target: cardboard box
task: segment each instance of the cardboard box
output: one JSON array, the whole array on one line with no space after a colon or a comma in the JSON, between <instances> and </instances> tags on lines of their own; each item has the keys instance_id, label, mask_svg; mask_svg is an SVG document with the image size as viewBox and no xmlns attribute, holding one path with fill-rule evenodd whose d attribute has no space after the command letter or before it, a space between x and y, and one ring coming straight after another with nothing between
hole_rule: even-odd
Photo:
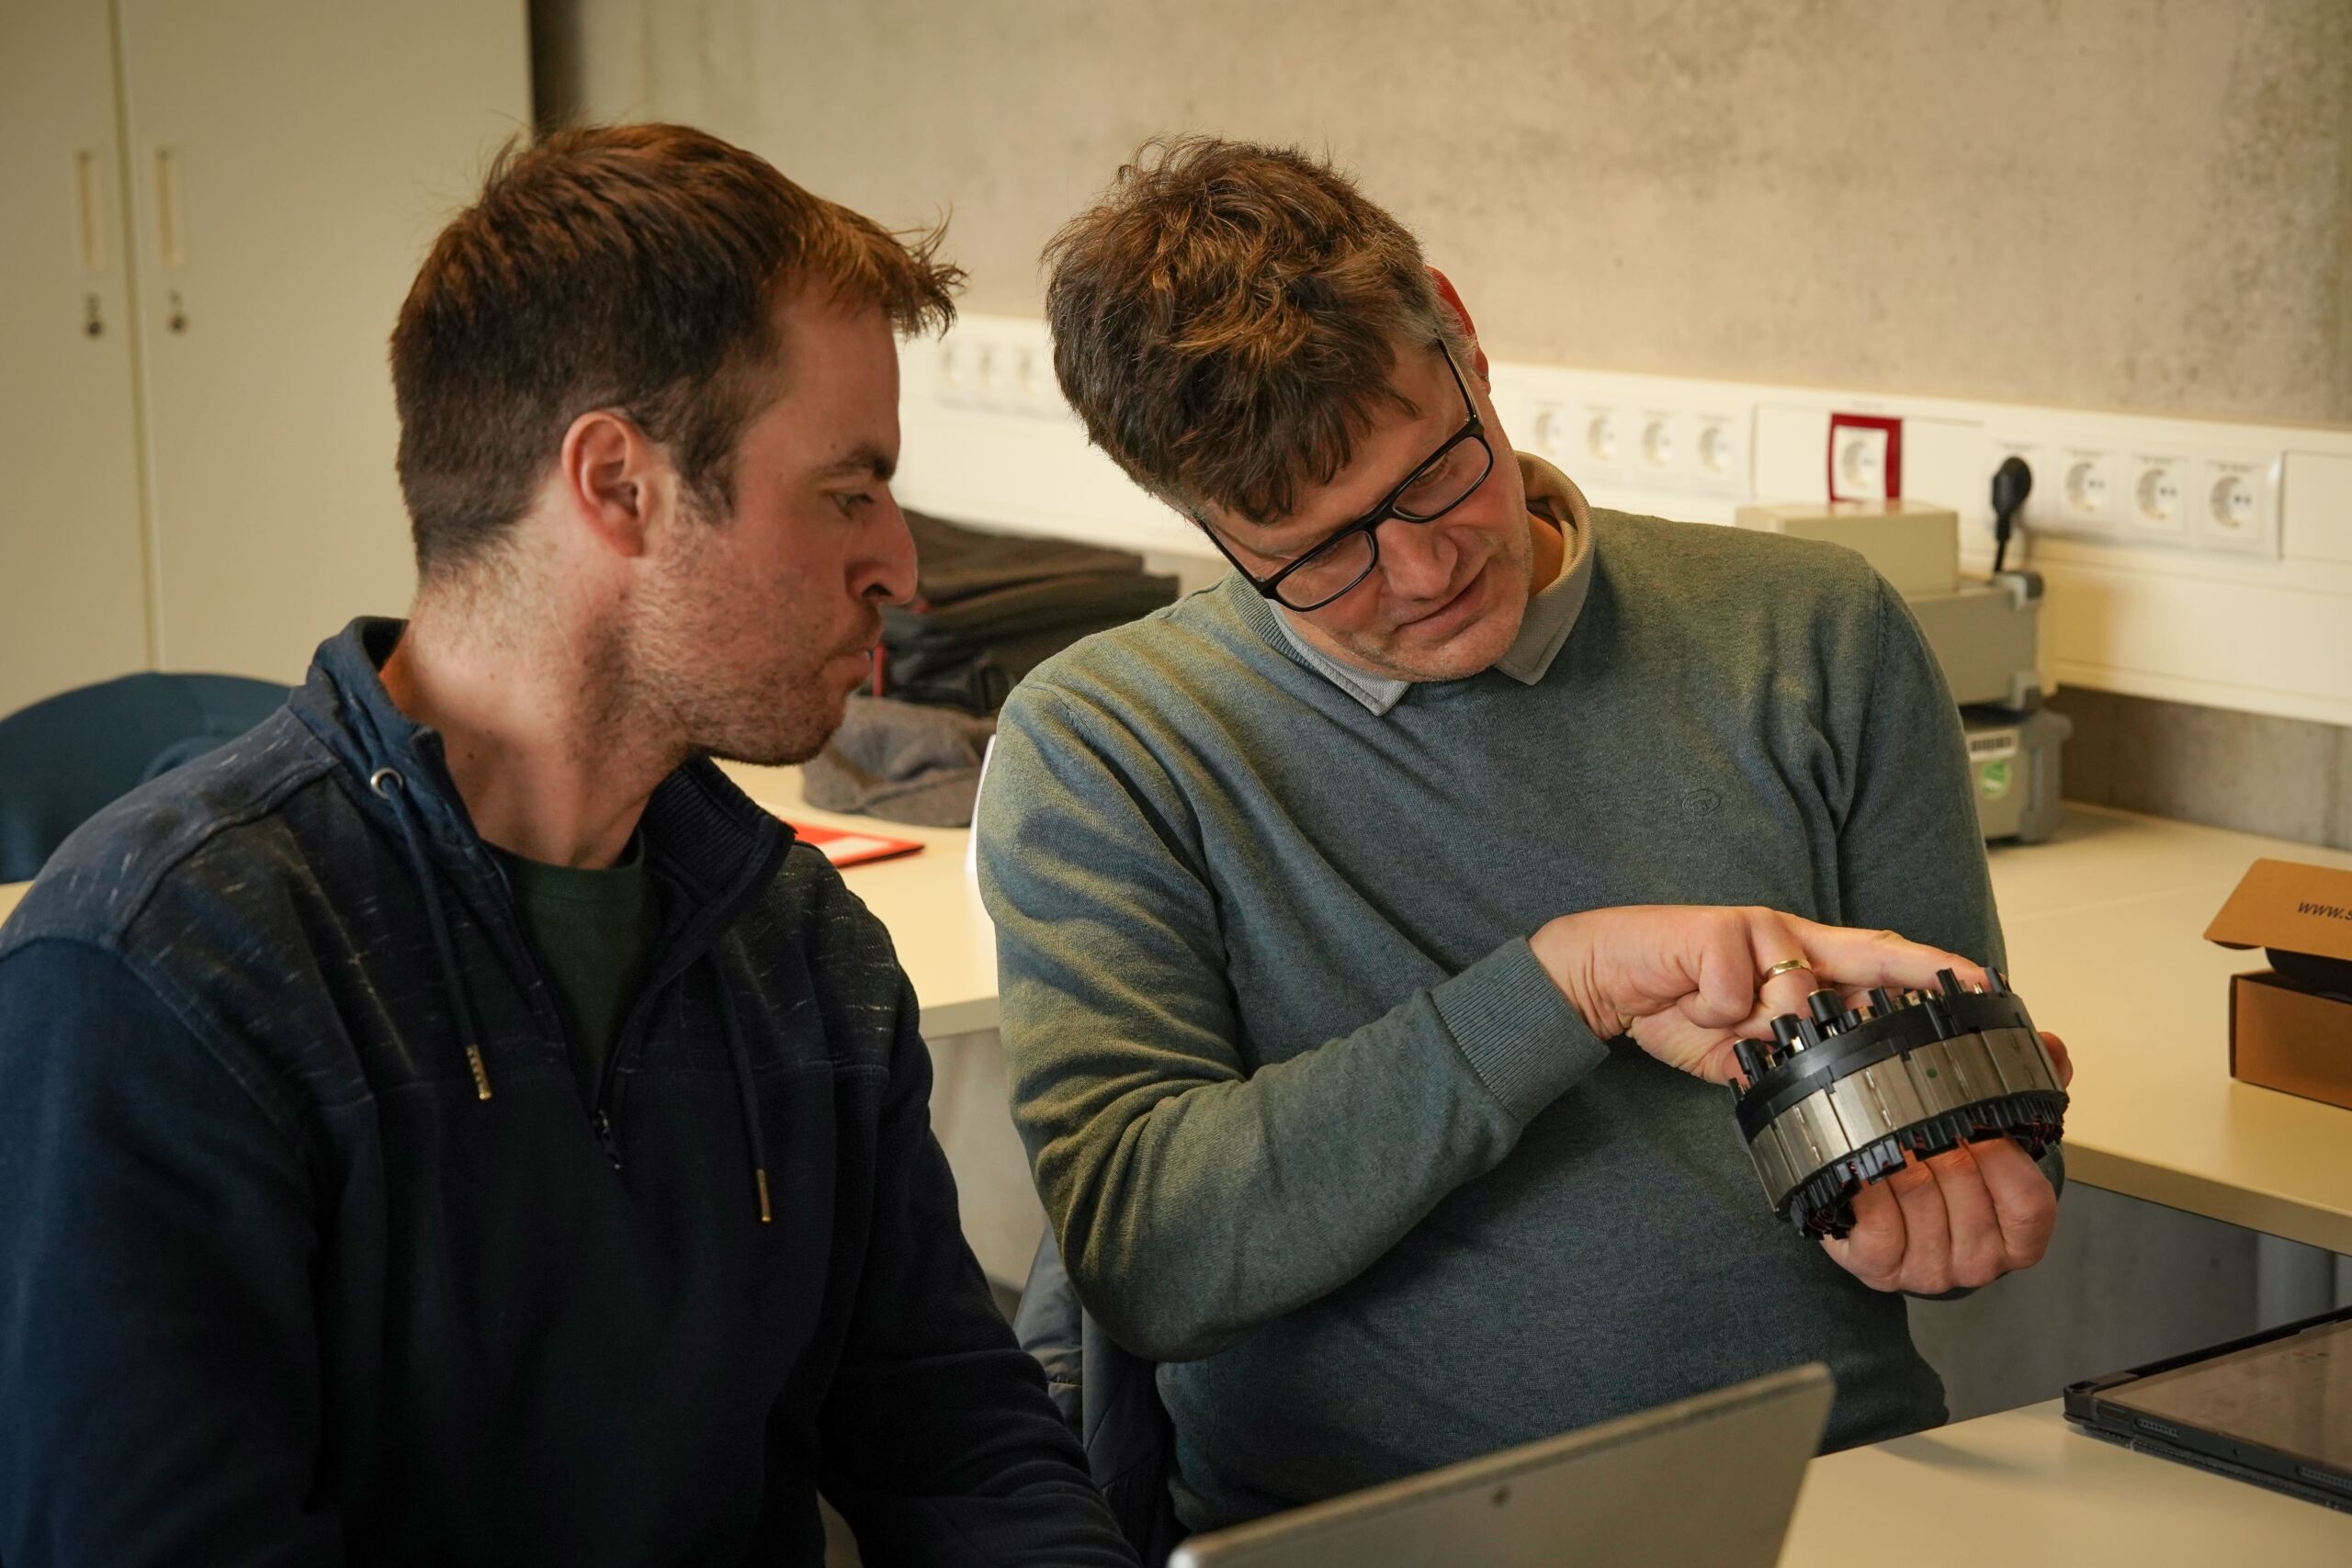
<instances>
[{"instance_id":1,"label":"cardboard box","mask_svg":"<svg viewBox=\"0 0 2352 1568\"><path fill-rule=\"evenodd\" d=\"M2254 863L2206 931L2207 940L2233 949L2264 948L2273 968L2232 977L2231 1072L2238 1079L2352 1110L2352 872L2262 858Z\"/></svg>"}]
</instances>

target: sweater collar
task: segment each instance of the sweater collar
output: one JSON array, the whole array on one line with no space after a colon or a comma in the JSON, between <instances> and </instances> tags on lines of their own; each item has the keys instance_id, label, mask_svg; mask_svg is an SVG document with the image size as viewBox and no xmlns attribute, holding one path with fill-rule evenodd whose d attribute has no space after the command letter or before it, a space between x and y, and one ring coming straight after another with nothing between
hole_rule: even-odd
<instances>
[{"instance_id":1,"label":"sweater collar","mask_svg":"<svg viewBox=\"0 0 2352 1568\"><path fill-rule=\"evenodd\" d=\"M1573 629L1587 599L1593 571L1594 552L1589 506L1579 490L1560 470L1538 457L1515 452L1530 508L1561 529L1565 552L1559 574L1532 598L1515 640L1491 668L1522 684L1532 685L1542 680ZM1265 602L1265 620L1295 656L1376 716L1386 716L1416 682L1374 674L1338 660L1308 642L1287 612Z\"/></svg>"}]
</instances>

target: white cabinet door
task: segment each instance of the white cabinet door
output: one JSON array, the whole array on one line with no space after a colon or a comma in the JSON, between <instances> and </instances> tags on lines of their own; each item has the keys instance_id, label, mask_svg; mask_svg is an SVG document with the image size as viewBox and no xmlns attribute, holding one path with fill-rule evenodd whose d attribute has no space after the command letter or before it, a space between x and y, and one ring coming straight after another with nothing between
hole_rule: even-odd
<instances>
[{"instance_id":1,"label":"white cabinet door","mask_svg":"<svg viewBox=\"0 0 2352 1568\"><path fill-rule=\"evenodd\" d=\"M424 249L451 213L471 197L492 152L529 120L526 23L521 0L118 0L130 187L140 231L138 283L160 666L298 680L315 645L356 614L403 614L413 590L410 537L393 472L397 431L386 357L386 341Z\"/></svg>"},{"instance_id":2,"label":"white cabinet door","mask_svg":"<svg viewBox=\"0 0 2352 1568\"><path fill-rule=\"evenodd\" d=\"M124 223L108 7L84 0L7 0L0 7L0 716L65 688L144 668L148 653Z\"/></svg>"}]
</instances>

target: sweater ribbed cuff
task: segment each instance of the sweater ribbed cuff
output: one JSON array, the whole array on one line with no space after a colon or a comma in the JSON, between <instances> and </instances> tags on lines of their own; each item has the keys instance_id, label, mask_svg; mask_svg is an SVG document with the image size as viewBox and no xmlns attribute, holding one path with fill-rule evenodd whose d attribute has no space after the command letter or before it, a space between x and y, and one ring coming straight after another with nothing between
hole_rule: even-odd
<instances>
[{"instance_id":1,"label":"sweater ribbed cuff","mask_svg":"<svg viewBox=\"0 0 2352 1568\"><path fill-rule=\"evenodd\" d=\"M1522 938L1504 945L1430 992L1431 1000L1474 1073L1501 1104L1524 1123L1608 1057L1608 1045L1590 1032L1532 953L1530 943Z\"/></svg>"}]
</instances>

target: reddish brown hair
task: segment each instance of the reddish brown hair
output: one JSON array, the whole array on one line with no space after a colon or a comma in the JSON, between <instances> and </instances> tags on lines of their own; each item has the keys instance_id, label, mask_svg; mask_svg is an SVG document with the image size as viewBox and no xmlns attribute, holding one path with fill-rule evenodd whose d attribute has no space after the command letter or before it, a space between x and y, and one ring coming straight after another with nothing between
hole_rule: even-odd
<instances>
[{"instance_id":1,"label":"reddish brown hair","mask_svg":"<svg viewBox=\"0 0 2352 1568\"><path fill-rule=\"evenodd\" d=\"M1148 142L1094 206L1069 221L1046 247L1047 308L1059 383L1095 441L1139 483L1190 513L1211 502L1263 524L1288 513L1303 485L1325 484L1342 468L1382 405L1415 412L1391 381L1399 344L1466 341L1457 318L1441 303L1415 238L1328 163L1295 151L1198 136Z\"/></svg>"},{"instance_id":2,"label":"reddish brown hair","mask_svg":"<svg viewBox=\"0 0 2352 1568\"><path fill-rule=\"evenodd\" d=\"M691 495L715 514L732 509L732 457L745 425L780 392L789 346L776 341L775 308L790 290L820 286L850 303L881 309L900 332L949 323L960 271L933 258L939 232L896 237L866 218L802 190L757 156L688 127L650 124L560 130L533 144L512 142L494 162L479 199L443 231L415 279L390 342L401 433L397 468L425 580L478 558L522 515L572 420L595 408L617 409L667 449Z\"/></svg>"}]
</instances>

